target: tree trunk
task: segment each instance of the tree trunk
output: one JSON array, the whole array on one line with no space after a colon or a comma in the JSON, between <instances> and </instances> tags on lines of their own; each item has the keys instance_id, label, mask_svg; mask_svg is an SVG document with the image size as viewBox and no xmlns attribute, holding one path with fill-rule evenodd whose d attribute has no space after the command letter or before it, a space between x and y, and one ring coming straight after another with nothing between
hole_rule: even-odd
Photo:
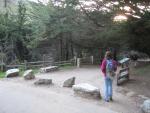
<instances>
[{"instance_id":1,"label":"tree trunk","mask_svg":"<svg viewBox=\"0 0 150 113\"><path fill-rule=\"evenodd\" d=\"M4 0L4 6L6 9L7 5L7 0Z\"/></svg>"},{"instance_id":2,"label":"tree trunk","mask_svg":"<svg viewBox=\"0 0 150 113\"><path fill-rule=\"evenodd\" d=\"M69 42L67 37L66 39L66 57L65 55L66 59L64 60L69 60Z\"/></svg>"},{"instance_id":3,"label":"tree trunk","mask_svg":"<svg viewBox=\"0 0 150 113\"><path fill-rule=\"evenodd\" d=\"M62 43L62 38L60 38L60 60L62 61L63 52Z\"/></svg>"},{"instance_id":4,"label":"tree trunk","mask_svg":"<svg viewBox=\"0 0 150 113\"><path fill-rule=\"evenodd\" d=\"M71 56L73 59L74 55L74 50L72 41L70 42L71 52ZM72 40L72 39L71 38L71 40Z\"/></svg>"}]
</instances>

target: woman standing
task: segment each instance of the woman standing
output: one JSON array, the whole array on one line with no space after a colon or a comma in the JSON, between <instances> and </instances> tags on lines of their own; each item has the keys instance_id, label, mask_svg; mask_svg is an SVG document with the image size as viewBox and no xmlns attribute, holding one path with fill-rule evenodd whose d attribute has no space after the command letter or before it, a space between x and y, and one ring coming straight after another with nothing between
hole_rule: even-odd
<instances>
[{"instance_id":1,"label":"woman standing","mask_svg":"<svg viewBox=\"0 0 150 113\"><path fill-rule=\"evenodd\" d=\"M115 60L114 61L112 55L111 51L107 51L105 54L105 58L103 60L101 65L101 69L104 75L105 83L105 101L108 102L113 100L112 96L113 96L112 84L114 76L115 76L115 72L117 69L117 64Z\"/></svg>"}]
</instances>

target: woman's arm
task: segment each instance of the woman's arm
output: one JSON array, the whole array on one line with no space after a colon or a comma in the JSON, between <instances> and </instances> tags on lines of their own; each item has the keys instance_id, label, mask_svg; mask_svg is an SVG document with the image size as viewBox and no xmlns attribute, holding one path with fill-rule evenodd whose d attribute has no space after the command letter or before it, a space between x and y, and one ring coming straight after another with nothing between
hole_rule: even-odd
<instances>
[{"instance_id":1,"label":"woman's arm","mask_svg":"<svg viewBox=\"0 0 150 113\"><path fill-rule=\"evenodd\" d=\"M106 60L104 58L101 65L101 69L104 74L106 74Z\"/></svg>"}]
</instances>

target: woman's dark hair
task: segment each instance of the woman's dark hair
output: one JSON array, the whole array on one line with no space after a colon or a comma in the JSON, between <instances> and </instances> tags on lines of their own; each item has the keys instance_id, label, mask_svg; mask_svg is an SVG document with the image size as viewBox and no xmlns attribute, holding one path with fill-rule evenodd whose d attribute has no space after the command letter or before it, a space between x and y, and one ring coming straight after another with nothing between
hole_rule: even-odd
<instances>
[{"instance_id":1,"label":"woman's dark hair","mask_svg":"<svg viewBox=\"0 0 150 113\"><path fill-rule=\"evenodd\" d=\"M105 56L106 59L112 59L113 58L112 53L111 51L106 51Z\"/></svg>"}]
</instances>

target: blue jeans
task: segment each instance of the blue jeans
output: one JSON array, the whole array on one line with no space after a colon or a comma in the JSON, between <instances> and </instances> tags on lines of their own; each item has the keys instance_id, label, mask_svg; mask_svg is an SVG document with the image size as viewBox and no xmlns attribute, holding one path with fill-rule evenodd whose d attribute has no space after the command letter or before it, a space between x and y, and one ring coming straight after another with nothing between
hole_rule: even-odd
<instances>
[{"instance_id":1,"label":"blue jeans","mask_svg":"<svg viewBox=\"0 0 150 113\"><path fill-rule=\"evenodd\" d=\"M112 98L112 81L109 77L105 77L105 99L108 100L111 98Z\"/></svg>"}]
</instances>

